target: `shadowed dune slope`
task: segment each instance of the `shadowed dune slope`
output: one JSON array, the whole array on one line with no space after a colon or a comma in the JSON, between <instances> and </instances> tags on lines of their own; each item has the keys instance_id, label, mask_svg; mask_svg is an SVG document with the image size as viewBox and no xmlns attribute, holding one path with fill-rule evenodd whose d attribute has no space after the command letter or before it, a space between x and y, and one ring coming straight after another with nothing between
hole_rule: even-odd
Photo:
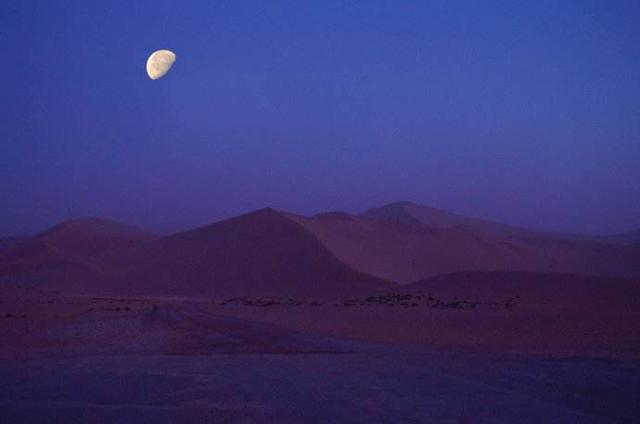
<instances>
[{"instance_id":1,"label":"shadowed dune slope","mask_svg":"<svg viewBox=\"0 0 640 424\"><path fill-rule=\"evenodd\" d=\"M371 275L401 283L408 283L440 274L472 270L516 270L616 276L640 276L640 246L629 246L585 240L568 240L549 237L499 236L476 230L469 226L458 226L429 228L408 221L365 218L334 212L310 217L290 216L313 232L338 258L351 267Z\"/></svg>"},{"instance_id":2,"label":"shadowed dune slope","mask_svg":"<svg viewBox=\"0 0 640 424\"><path fill-rule=\"evenodd\" d=\"M145 252L144 256L129 275L126 289L132 293L216 297L253 296L307 297L323 298L364 293L379 288L390 287L391 283L353 270L342 263L307 230L282 214L271 209L263 209L239 217L170 236L160 240Z\"/></svg>"}]
</instances>

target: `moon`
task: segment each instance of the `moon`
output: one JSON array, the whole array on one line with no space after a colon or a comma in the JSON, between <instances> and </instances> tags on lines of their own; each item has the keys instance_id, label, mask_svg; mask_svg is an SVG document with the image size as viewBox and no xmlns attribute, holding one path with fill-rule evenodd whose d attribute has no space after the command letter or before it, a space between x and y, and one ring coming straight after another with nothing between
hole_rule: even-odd
<instances>
[{"instance_id":1,"label":"moon","mask_svg":"<svg viewBox=\"0 0 640 424\"><path fill-rule=\"evenodd\" d=\"M148 75L151 80L155 80L162 77L170 70L174 63L176 59L176 55L172 51L168 50L157 50L150 55L147 61L146 66L146 70Z\"/></svg>"}]
</instances>

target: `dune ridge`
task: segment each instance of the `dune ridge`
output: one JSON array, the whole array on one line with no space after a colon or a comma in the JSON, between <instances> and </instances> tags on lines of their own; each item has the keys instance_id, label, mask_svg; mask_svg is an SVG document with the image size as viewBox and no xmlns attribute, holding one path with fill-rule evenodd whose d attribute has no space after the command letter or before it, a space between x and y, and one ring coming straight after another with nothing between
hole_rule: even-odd
<instances>
[{"instance_id":1,"label":"dune ridge","mask_svg":"<svg viewBox=\"0 0 640 424\"><path fill-rule=\"evenodd\" d=\"M473 218L462 217L435 209L429 220L421 221L406 212L409 204L399 203L381 209L374 213L370 211L359 216L336 212L308 217L290 215L311 231L340 259L353 268L378 277L404 284L441 274L462 271L484 270L535 271L623 277L640 276L640 250L637 245L626 245L590 239L567 239L563 235L536 233L525 230L512 231L510 227L488 228L482 220L478 229Z\"/></svg>"},{"instance_id":2,"label":"dune ridge","mask_svg":"<svg viewBox=\"0 0 640 424\"><path fill-rule=\"evenodd\" d=\"M469 271L521 271L625 277L640 276L640 246L589 240L570 240L560 237L510 233L512 228L406 202L370 210L359 216L341 212L328 212L306 217L266 208L194 229L165 236L158 236L124 224L94 218L66 221L35 236L10 245L0 252L0 282L36 285L40 287L92 295L152 295L202 297L267 296L324 298L357 295L449 273Z\"/></svg>"}]
</instances>

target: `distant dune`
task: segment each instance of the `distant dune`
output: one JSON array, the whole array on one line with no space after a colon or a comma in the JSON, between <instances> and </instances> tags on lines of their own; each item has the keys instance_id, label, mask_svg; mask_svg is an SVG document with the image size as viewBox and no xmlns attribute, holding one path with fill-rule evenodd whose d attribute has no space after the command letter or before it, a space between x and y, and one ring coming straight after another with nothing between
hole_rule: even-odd
<instances>
[{"instance_id":1,"label":"distant dune","mask_svg":"<svg viewBox=\"0 0 640 424\"><path fill-rule=\"evenodd\" d=\"M308 217L279 212L268 208L192 230L162 237L119 223L94 218L66 221L36 236L15 242L7 242L0 252L0 282L31 285L78 294L173 296L220 298L243 296L309 297L324 298L358 295L443 274L465 271L530 271L623 277L640 276L640 246L591 240L571 240L549 233L539 233L466 217L406 202L370 210L359 216L336 211Z\"/></svg>"},{"instance_id":2,"label":"distant dune","mask_svg":"<svg viewBox=\"0 0 640 424\"><path fill-rule=\"evenodd\" d=\"M136 293L146 293L152 290L157 294L216 297L251 296L332 297L362 293L378 288L390 287L390 283L350 269L341 262L308 231L279 212L267 208L232 219L163 238L145 253L144 257L131 273L128 288Z\"/></svg>"},{"instance_id":3,"label":"distant dune","mask_svg":"<svg viewBox=\"0 0 640 424\"><path fill-rule=\"evenodd\" d=\"M348 265L363 272L400 283L408 283L440 274L471 270L516 270L616 276L640 276L640 251L638 247L605 242L586 237L582 239L568 239L563 235L535 232L455 215L448 212L403 202L367 211L359 217L337 212L317 215L311 218L291 216L317 236L337 257Z\"/></svg>"},{"instance_id":4,"label":"distant dune","mask_svg":"<svg viewBox=\"0 0 640 424\"><path fill-rule=\"evenodd\" d=\"M29 253L35 250L45 250L49 255L78 260L99 260L100 256L111 250L122 248L126 245L135 245L155 239L156 236L134 227L108 220L93 218L85 218L65 221L31 238L22 238L20 242L13 245L11 252L7 252L4 257L28 259Z\"/></svg>"},{"instance_id":5,"label":"distant dune","mask_svg":"<svg viewBox=\"0 0 640 424\"><path fill-rule=\"evenodd\" d=\"M92 218L66 221L33 237L27 239L0 253L0 281L27 284L35 284L42 287L91 293L97 290L102 290L121 274L121 268L128 259L128 254L135 251L157 237L131 226L107 220Z\"/></svg>"},{"instance_id":6,"label":"distant dune","mask_svg":"<svg viewBox=\"0 0 640 424\"><path fill-rule=\"evenodd\" d=\"M420 228L429 228L438 229L465 226L476 231L488 234L501 235L512 234L533 233L533 231L522 228L506 225L486 220L459 215L448 211L424 205L420 205L412 202L405 201L388 204L380 207L368 209L360 215L363 218L399 223Z\"/></svg>"},{"instance_id":7,"label":"distant dune","mask_svg":"<svg viewBox=\"0 0 640 424\"><path fill-rule=\"evenodd\" d=\"M601 237L604 241L618 243L633 245L640 245L640 230L632 231L605 236Z\"/></svg>"},{"instance_id":8,"label":"distant dune","mask_svg":"<svg viewBox=\"0 0 640 424\"><path fill-rule=\"evenodd\" d=\"M18 244L27 240L28 240L28 237L0 237L0 253L13 247L17 244Z\"/></svg>"},{"instance_id":9,"label":"distant dune","mask_svg":"<svg viewBox=\"0 0 640 424\"><path fill-rule=\"evenodd\" d=\"M0 254L0 281L33 285L43 288L87 295L141 295L199 297L272 296L285 297L315 297L320 298L356 295L391 286L389 282L352 270L341 262L306 229L273 209L264 209L243 216L161 238L115 222L91 219L68 221L54 227Z\"/></svg>"},{"instance_id":10,"label":"distant dune","mask_svg":"<svg viewBox=\"0 0 640 424\"><path fill-rule=\"evenodd\" d=\"M584 241L593 241L598 240L607 242L619 241L613 237L604 237L581 234L563 233L536 230L504 224L498 222L461 215L441 209L406 201L387 204L383 206L366 210L360 216L367 219L382 220L389 222L396 222L423 228L440 229L460 227L468 229L482 235L525 237L534 237Z\"/></svg>"}]
</instances>

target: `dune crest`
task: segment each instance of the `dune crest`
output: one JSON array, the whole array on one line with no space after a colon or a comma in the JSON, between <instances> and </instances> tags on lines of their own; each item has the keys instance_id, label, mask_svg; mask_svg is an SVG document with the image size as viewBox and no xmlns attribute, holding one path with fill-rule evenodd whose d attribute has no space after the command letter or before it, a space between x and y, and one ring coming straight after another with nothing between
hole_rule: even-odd
<instances>
[{"instance_id":1,"label":"dune crest","mask_svg":"<svg viewBox=\"0 0 640 424\"><path fill-rule=\"evenodd\" d=\"M359 216L351 215L348 220L345 214L321 214L310 218L298 216L291 216L311 231L341 260L353 268L378 277L405 284L436 275L462 271L483 270L538 271L624 277L640 276L640 246L611 243L591 237L571 239L561 234L536 232L461 216L437 209L422 206L407 202L401 202L370 210Z\"/></svg>"}]
</instances>

